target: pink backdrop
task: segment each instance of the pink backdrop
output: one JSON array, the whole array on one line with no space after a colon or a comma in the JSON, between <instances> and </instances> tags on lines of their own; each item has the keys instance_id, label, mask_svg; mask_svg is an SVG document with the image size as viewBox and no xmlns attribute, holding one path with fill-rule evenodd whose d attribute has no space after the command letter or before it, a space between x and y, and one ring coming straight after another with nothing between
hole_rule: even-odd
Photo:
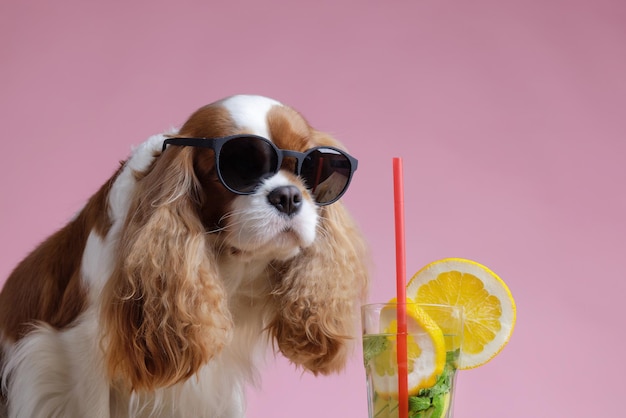
<instances>
[{"instance_id":1,"label":"pink backdrop","mask_svg":"<svg viewBox=\"0 0 626 418\"><path fill-rule=\"evenodd\" d=\"M345 199L371 244L375 269L371 300L384 301L394 294L394 257L391 158L405 158L408 272L412 274L429 261L452 256L472 258L494 269L509 285L518 303L518 323L509 346L487 366L461 373L456 404L457 418L622 417L625 367L623 337L626 322L622 310L626 277L619 265L626 255L626 168L626 3L622 0L427 0L294 2L288 0L212 2L32 1L4 0L0 3L0 112L2 123L0 158L0 284L24 255L71 217L115 169L133 146L153 134L182 123L195 108L230 94L243 92L269 95L301 110L316 127L336 134L360 160L359 171ZM359 348L344 374L319 379L299 372L280 358L269 360L262 389L250 389L249 418L366 417L366 400Z\"/></svg>"}]
</instances>

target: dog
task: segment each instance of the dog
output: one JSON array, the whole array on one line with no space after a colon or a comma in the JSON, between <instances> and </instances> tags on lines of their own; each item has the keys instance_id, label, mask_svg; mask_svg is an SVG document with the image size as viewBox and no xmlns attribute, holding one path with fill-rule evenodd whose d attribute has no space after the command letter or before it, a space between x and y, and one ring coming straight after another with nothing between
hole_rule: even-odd
<instances>
[{"instance_id":1,"label":"dog","mask_svg":"<svg viewBox=\"0 0 626 418\"><path fill-rule=\"evenodd\" d=\"M245 416L245 387L258 382L265 351L278 350L294 365L319 376L342 371L358 333L358 308L366 295L368 282L367 247L357 226L339 199L345 192L357 167L357 160L348 154L336 139L312 127L295 109L263 96L236 95L197 109L177 131L155 135L140 145L67 225L45 240L14 269L0 293L0 338L3 396L10 418L86 417L187 417L236 418Z\"/></svg>"}]
</instances>

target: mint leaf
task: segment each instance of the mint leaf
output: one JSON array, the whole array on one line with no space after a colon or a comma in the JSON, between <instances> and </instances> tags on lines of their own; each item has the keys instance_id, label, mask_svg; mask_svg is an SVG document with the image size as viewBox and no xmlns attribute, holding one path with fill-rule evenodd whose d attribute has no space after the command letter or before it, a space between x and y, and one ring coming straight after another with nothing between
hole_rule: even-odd
<instances>
[{"instance_id":1,"label":"mint leaf","mask_svg":"<svg viewBox=\"0 0 626 418\"><path fill-rule=\"evenodd\" d=\"M413 396L409 397L409 414L410 418L442 418L451 387L452 383L452 378L457 368L453 364L447 363L442 373L438 376L435 384L429 388L423 388L418 391L418 396ZM455 356L454 351L451 356Z\"/></svg>"},{"instance_id":2,"label":"mint leaf","mask_svg":"<svg viewBox=\"0 0 626 418\"><path fill-rule=\"evenodd\" d=\"M433 398L433 411L431 415L431 418L442 418L445 407L446 400L446 396L442 394L438 395Z\"/></svg>"},{"instance_id":3,"label":"mint leaf","mask_svg":"<svg viewBox=\"0 0 626 418\"><path fill-rule=\"evenodd\" d=\"M381 353L388 349L390 343L386 336L381 335L379 336L367 336L363 337L363 352L365 367L367 367L370 361Z\"/></svg>"},{"instance_id":4,"label":"mint leaf","mask_svg":"<svg viewBox=\"0 0 626 418\"><path fill-rule=\"evenodd\" d=\"M455 371L453 367L448 364L447 363L442 373L438 378L436 383L433 387L429 389L431 398L443 394L450 392L452 381L452 377Z\"/></svg>"},{"instance_id":5,"label":"mint leaf","mask_svg":"<svg viewBox=\"0 0 626 418\"><path fill-rule=\"evenodd\" d=\"M409 412L415 412L422 411L428 409L431 405L431 400L430 398L415 396L411 396L408 398L409 402Z\"/></svg>"},{"instance_id":6,"label":"mint leaf","mask_svg":"<svg viewBox=\"0 0 626 418\"><path fill-rule=\"evenodd\" d=\"M458 361L458 359L460 355L460 349L458 349L454 351L450 351L446 352L446 364L453 365L456 370L456 365Z\"/></svg>"}]
</instances>

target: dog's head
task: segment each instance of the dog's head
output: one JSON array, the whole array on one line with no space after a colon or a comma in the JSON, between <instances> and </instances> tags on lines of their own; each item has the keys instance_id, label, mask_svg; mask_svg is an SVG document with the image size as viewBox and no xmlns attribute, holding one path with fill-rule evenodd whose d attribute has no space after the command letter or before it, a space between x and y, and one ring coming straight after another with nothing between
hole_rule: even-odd
<instances>
[{"instance_id":1,"label":"dog's head","mask_svg":"<svg viewBox=\"0 0 626 418\"><path fill-rule=\"evenodd\" d=\"M242 258L288 259L313 243L316 237L321 205L326 205L338 199L347 188L357 161L339 148L340 144L329 136L315 130L294 110L268 98L257 96L235 96L203 108L194 113L181 129L177 137L166 141L168 153L192 153L194 176L198 183L198 195L201 220L208 232L217 233L223 246L232 251L241 253ZM169 149L181 144L192 149Z\"/></svg>"},{"instance_id":2,"label":"dog's head","mask_svg":"<svg viewBox=\"0 0 626 418\"><path fill-rule=\"evenodd\" d=\"M132 387L148 389L171 384L189 377L221 350L230 338L233 314L227 300L233 290L220 264L225 257L232 263L252 263L261 267L270 284L262 303L271 306L265 325L280 351L293 362L315 373L328 373L341 369L345 362L350 339L355 336L355 312L363 298L367 284L366 254L362 238L339 199L347 188L358 163L332 137L312 128L298 112L274 100L258 96L234 96L198 109L177 132L165 140L161 152L145 170L136 172L137 186L132 197L113 276L105 289L103 312L106 324L105 343L109 346L108 365L111 373L128 381Z\"/></svg>"}]
</instances>

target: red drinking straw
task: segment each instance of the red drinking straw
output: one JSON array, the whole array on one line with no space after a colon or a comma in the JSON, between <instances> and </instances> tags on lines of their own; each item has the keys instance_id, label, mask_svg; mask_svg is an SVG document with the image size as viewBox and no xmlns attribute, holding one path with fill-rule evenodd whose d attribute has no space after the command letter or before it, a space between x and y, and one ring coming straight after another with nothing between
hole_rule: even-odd
<instances>
[{"instance_id":1,"label":"red drinking straw","mask_svg":"<svg viewBox=\"0 0 626 418\"><path fill-rule=\"evenodd\" d=\"M399 418L408 418L408 384L407 337L406 292L406 272L404 210L402 163L402 158L393 158L394 192L395 234L396 240L396 276L397 298L397 353L398 375L398 388Z\"/></svg>"}]
</instances>

